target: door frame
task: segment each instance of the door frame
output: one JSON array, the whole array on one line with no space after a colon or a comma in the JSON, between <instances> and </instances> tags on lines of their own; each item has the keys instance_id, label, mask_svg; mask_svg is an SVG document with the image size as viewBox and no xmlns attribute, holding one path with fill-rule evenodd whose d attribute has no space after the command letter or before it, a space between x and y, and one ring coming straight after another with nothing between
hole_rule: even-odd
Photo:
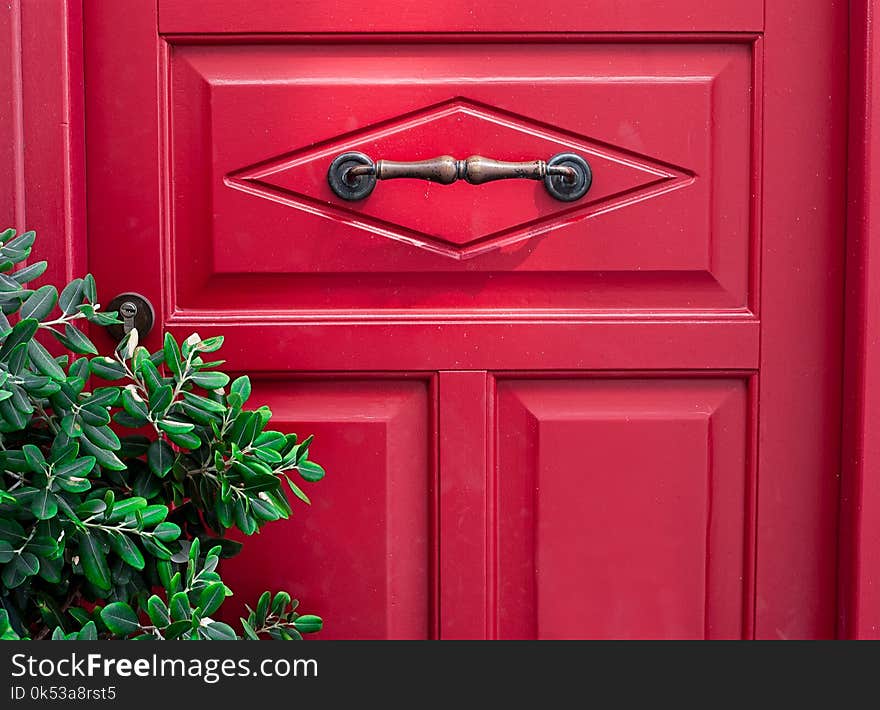
<instances>
[{"instance_id":1,"label":"door frame","mask_svg":"<svg viewBox=\"0 0 880 710\"><path fill-rule=\"evenodd\" d=\"M880 262L876 259L880 245L880 91L875 87L880 78L880 0L851 0L850 5L848 190L845 314L846 323L842 434L840 559L838 635L843 638L880 639L880 464L880 296Z\"/></svg>"},{"instance_id":2,"label":"door frame","mask_svg":"<svg viewBox=\"0 0 880 710\"><path fill-rule=\"evenodd\" d=\"M880 90L873 90L873 82L880 81L880 0L849 0L848 182L846 231L845 336L840 346L844 357L841 478L838 566L838 638L880 638L880 474L880 402L880 264L874 254L880 247ZM51 264L45 278L56 283L73 277L86 269L84 63L82 0L12 0L0 10L0 78L0 105L4 119L0 125L0 158L13 169L0 176L0 190L11 197L0 207L4 225L38 230L42 251Z\"/></svg>"}]
</instances>

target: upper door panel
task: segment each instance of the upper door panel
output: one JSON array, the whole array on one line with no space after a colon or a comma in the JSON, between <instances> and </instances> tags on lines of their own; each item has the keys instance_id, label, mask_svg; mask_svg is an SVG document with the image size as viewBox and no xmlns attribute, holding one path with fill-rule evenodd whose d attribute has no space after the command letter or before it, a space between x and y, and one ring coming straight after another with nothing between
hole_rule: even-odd
<instances>
[{"instance_id":1,"label":"upper door panel","mask_svg":"<svg viewBox=\"0 0 880 710\"><path fill-rule=\"evenodd\" d=\"M618 309L746 311L750 306L753 93L753 41L713 43L365 43L243 44L212 41L207 44L172 44L169 129L173 160L171 253L176 261L175 309L367 309ZM327 170L336 155L359 150L372 158L410 161L448 155L461 159L477 154L506 161L545 160L560 152L576 152L592 164L593 185L578 202L559 202L536 181L510 180L475 186L460 182L444 186L417 180L382 181L368 198L350 203L334 195L327 182Z\"/></svg>"},{"instance_id":2,"label":"upper door panel","mask_svg":"<svg viewBox=\"0 0 880 710\"><path fill-rule=\"evenodd\" d=\"M413 2L409 0L385 0L367 5L361 0L338 0L330 4L304 0L159 0L159 24L161 33L190 33L389 32L498 32L717 31L761 31L764 21L762 0L706 0L700 3L689 0L592 0L588 2L502 2L498 0L448 0L444 2Z\"/></svg>"}]
</instances>

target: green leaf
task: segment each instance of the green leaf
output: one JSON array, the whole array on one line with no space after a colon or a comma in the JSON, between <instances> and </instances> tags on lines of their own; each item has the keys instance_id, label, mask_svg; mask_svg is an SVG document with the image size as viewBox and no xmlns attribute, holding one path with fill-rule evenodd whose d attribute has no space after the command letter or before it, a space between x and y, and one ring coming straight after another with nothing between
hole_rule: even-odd
<instances>
[{"instance_id":1,"label":"green leaf","mask_svg":"<svg viewBox=\"0 0 880 710\"><path fill-rule=\"evenodd\" d=\"M205 587L200 594L199 599L198 607L202 616L209 616L218 610L222 604L229 590L222 582L216 582Z\"/></svg>"},{"instance_id":2,"label":"green leaf","mask_svg":"<svg viewBox=\"0 0 880 710\"><path fill-rule=\"evenodd\" d=\"M222 415L226 413L226 409L222 404L201 396L188 392L183 392L182 394L185 401L195 407L209 413L220 414Z\"/></svg>"},{"instance_id":3,"label":"green leaf","mask_svg":"<svg viewBox=\"0 0 880 710\"><path fill-rule=\"evenodd\" d=\"M167 516L169 511L167 505L157 504L145 506L140 512L142 517L143 523L145 527L152 527L164 521Z\"/></svg>"},{"instance_id":4,"label":"green leaf","mask_svg":"<svg viewBox=\"0 0 880 710\"><path fill-rule=\"evenodd\" d=\"M13 248L11 249L24 250L29 249L34 243L36 238L36 234L34 230L29 230L16 237L4 242L4 248L6 249Z\"/></svg>"},{"instance_id":5,"label":"green leaf","mask_svg":"<svg viewBox=\"0 0 880 710\"><path fill-rule=\"evenodd\" d=\"M93 275L89 273L83 279L83 294L88 301L93 304L97 303L97 294L96 283Z\"/></svg>"},{"instance_id":6,"label":"green leaf","mask_svg":"<svg viewBox=\"0 0 880 710\"><path fill-rule=\"evenodd\" d=\"M77 505L75 511L77 515L86 518L100 514L106 509L106 505L103 500L96 498L90 498L82 501Z\"/></svg>"},{"instance_id":7,"label":"green leaf","mask_svg":"<svg viewBox=\"0 0 880 710\"><path fill-rule=\"evenodd\" d=\"M13 558L14 554L14 549L11 543L6 540L0 540L0 564L6 564Z\"/></svg>"},{"instance_id":8,"label":"green leaf","mask_svg":"<svg viewBox=\"0 0 880 710\"><path fill-rule=\"evenodd\" d=\"M276 593L271 605L271 612L277 616L283 616L287 607L291 601L290 595L287 592L281 591Z\"/></svg>"},{"instance_id":9,"label":"green leaf","mask_svg":"<svg viewBox=\"0 0 880 710\"><path fill-rule=\"evenodd\" d=\"M127 332L119 342L115 350L117 357L122 360L128 360L132 358L138 345L139 338L138 329L134 328Z\"/></svg>"},{"instance_id":10,"label":"green leaf","mask_svg":"<svg viewBox=\"0 0 880 710\"><path fill-rule=\"evenodd\" d=\"M94 427L102 427L110 423L111 419L110 415L107 409L99 405L88 403L81 408L81 415L84 423Z\"/></svg>"},{"instance_id":11,"label":"green leaf","mask_svg":"<svg viewBox=\"0 0 880 710\"><path fill-rule=\"evenodd\" d=\"M174 443L181 447L191 450L199 449L202 443L198 435L192 432L183 432L179 433L167 431L165 432L167 437Z\"/></svg>"},{"instance_id":12,"label":"green leaf","mask_svg":"<svg viewBox=\"0 0 880 710\"><path fill-rule=\"evenodd\" d=\"M120 388L115 386L108 386L93 390L88 401L90 405L95 407L99 406L104 407L115 406L118 404L120 393Z\"/></svg>"},{"instance_id":13,"label":"green leaf","mask_svg":"<svg viewBox=\"0 0 880 710\"><path fill-rule=\"evenodd\" d=\"M164 354L164 361L166 365L172 373L178 376L181 374L181 355L180 350L173 336L170 332L165 332L163 348Z\"/></svg>"},{"instance_id":14,"label":"green leaf","mask_svg":"<svg viewBox=\"0 0 880 710\"><path fill-rule=\"evenodd\" d=\"M84 456L55 469L55 475L59 477L84 477L90 474L95 465L96 459L92 456Z\"/></svg>"},{"instance_id":15,"label":"green leaf","mask_svg":"<svg viewBox=\"0 0 880 710\"><path fill-rule=\"evenodd\" d=\"M47 534L42 534L34 537L31 541L27 543L26 550L41 558L54 558L59 555L62 551L63 544L59 545L54 536ZM41 528L43 532L50 532L56 534L49 524L42 524Z\"/></svg>"},{"instance_id":16,"label":"green leaf","mask_svg":"<svg viewBox=\"0 0 880 710\"><path fill-rule=\"evenodd\" d=\"M65 491L72 493L80 493L88 491L91 487L91 483L87 478L75 476L68 477L59 477L55 479L59 487Z\"/></svg>"},{"instance_id":17,"label":"green leaf","mask_svg":"<svg viewBox=\"0 0 880 710\"><path fill-rule=\"evenodd\" d=\"M285 478L290 488L294 495L306 504L311 505L311 502L307 495L285 474Z\"/></svg>"},{"instance_id":18,"label":"green leaf","mask_svg":"<svg viewBox=\"0 0 880 710\"><path fill-rule=\"evenodd\" d=\"M40 563L38 558L34 555L28 552L22 552L11 559L3 568L0 578L5 586L11 589L20 586L28 578L37 574L39 570Z\"/></svg>"},{"instance_id":19,"label":"green leaf","mask_svg":"<svg viewBox=\"0 0 880 710\"><path fill-rule=\"evenodd\" d=\"M82 433L82 423L75 415L70 414L62 417L60 424L63 431L69 437L74 439L80 437Z\"/></svg>"},{"instance_id":20,"label":"green leaf","mask_svg":"<svg viewBox=\"0 0 880 710\"><path fill-rule=\"evenodd\" d=\"M139 630L140 626L137 616L133 609L127 604L123 602L114 602L109 604L101 610L100 614L101 618L111 632L117 636L124 637Z\"/></svg>"},{"instance_id":21,"label":"green leaf","mask_svg":"<svg viewBox=\"0 0 880 710\"><path fill-rule=\"evenodd\" d=\"M22 285L10 277L4 274L0 274L0 292L7 293L13 293L22 290Z\"/></svg>"},{"instance_id":22,"label":"green leaf","mask_svg":"<svg viewBox=\"0 0 880 710\"><path fill-rule=\"evenodd\" d=\"M23 372L27 358L28 348L29 343L21 343L14 348L13 348L8 358L8 371L16 376Z\"/></svg>"},{"instance_id":23,"label":"green leaf","mask_svg":"<svg viewBox=\"0 0 880 710\"><path fill-rule=\"evenodd\" d=\"M54 308L58 300L58 293L56 287L51 285L45 285L36 290L32 295L25 300L20 310L20 314L23 319L32 318L39 321L44 319Z\"/></svg>"},{"instance_id":24,"label":"green leaf","mask_svg":"<svg viewBox=\"0 0 880 710\"><path fill-rule=\"evenodd\" d=\"M111 578L105 555L100 543L97 538L95 533L80 535L80 543L79 547L80 561L87 579L98 588L104 590L111 590Z\"/></svg>"},{"instance_id":25,"label":"green leaf","mask_svg":"<svg viewBox=\"0 0 880 710\"><path fill-rule=\"evenodd\" d=\"M307 481L314 482L321 480L325 475L324 469L318 464L312 461L305 460L297 464L296 468L302 478Z\"/></svg>"},{"instance_id":26,"label":"green leaf","mask_svg":"<svg viewBox=\"0 0 880 710\"><path fill-rule=\"evenodd\" d=\"M175 456L174 452L168 444L163 440L156 440L150 446L147 453L147 459L150 470L158 477L163 478L172 468Z\"/></svg>"},{"instance_id":27,"label":"green leaf","mask_svg":"<svg viewBox=\"0 0 880 710\"><path fill-rule=\"evenodd\" d=\"M261 627L265 624L269 610L271 599L271 595L269 591L264 591L258 600L258 603L255 612L255 627Z\"/></svg>"},{"instance_id":28,"label":"green leaf","mask_svg":"<svg viewBox=\"0 0 880 710\"><path fill-rule=\"evenodd\" d=\"M196 351L207 353L214 352L222 346L224 340L224 336L215 336L204 339L195 346Z\"/></svg>"},{"instance_id":29,"label":"green leaf","mask_svg":"<svg viewBox=\"0 0 880 710\"><path fill-rule=\"evenodd\" d=\"M28 343L28 352L31 362L40 372L56 381L66 381L66 374L44 346L36 340L30 340Z\"/></svg>"},{"instance_id":30,"label":"green leaf","mask_svg":"<svg viewBox=\"0 0 880 710\"><path fill-rule=\"evenodd\" d=\"M271 448L267 447L260 447L253 450L253 454L263 462L269 464L274 464L281 463L282 457L278 452Z\"/></svg>"},{"instance_id":31,"label":"green leaf","mask_svg":"<svg viewBox=\"0 0 880 710\"><path fill-rule=\"evenodd\" d=\"M165 630L165 638L169 640L175 639L181 636L182 634L191 630L191 622L187 619L179 621L176 621L167 626Z\"/></svg>"},{"instance_id":32,"label":"green leaf","mask_svg":"<svg viewBox=\"0 0 880 710\"><path fill-rule=\"evenodd\" d=\"M63 556L60 555L56 558L49 558L43 557L40 562L39 576L43 579L52 584L60 584L62 580L62 576L66 563Z\"/></svg>"},{"instance_id":33,"label":"green leaf","mask_svg":"<svg viewBox=\"0 0 880 710\"><path fill-rule=\"evenodd\" d=\"M97 463L102 467L114 471L124 471L128 467L111 451L106 450L98 446L85 437L81 437L80 440L84 449L91 455L97 459Z\"/></svg>"},{"instance_id":34,"label":"green leaf","mask_svg":"<svg viewBox=\"0 0 880 710\"><path fill-rule=\"evenodd\" d=\"M219 499L215 504L215 511L219 524L224 528L232 528L233 522L234 509L232 501Z\"/></svg>"},{"instance_id":35,"label":"green leaf","mask_svg":"<svg viewBox=\"0 0 880 710\"><path fill-rule=\"evenodd\" d=\"M98 357L90 360L90 367L92 374L107 380L117 380L126 377L127 373L123 365L108 357Z\"/></svg>"},{"instance_id":36,"label":"green leaf","mask_svg":"<svg viewBox=\"0 0 880 710\"><path fill-rule=\"evenodd\" d=\"M150 401L150 410L155 413L163 413L169 406L173 399L173 388L169 385L162 385L151 394Z\"/></svg>"},{"instance_id":37,"label":"green leaf","mask_svg":"<svg viewBox=\"0 0 880 710\"><path fill-rule=\"evenodd\" d=\"M174 621L178 621L190 618L191 610L187 596L185 592L177 592L171 598L170 607L171 617Z\"/></svg>"},{"instance_id":38,"label":"green leaf","mask_svg":"<svg viewBox=\"0 0 880 710\"><path fill-rule=\"evenodd\" d=\"M208 390L218 389L226 386L229 382L229 377L225 373L219 372L196 372L189 379L196 385Z\"/></svg>"},{"instance_id":39,"label":"green leaf","mask_svg":"<svg viewBox=\"0 0 880 710\"><path fill-rule=\"evenodd\" d=\"M248 621L243 618L239 617L244 633L248 640L259 641L260 639Z\"/></svg>"},{"instance_id":40,"label":"green leaf","mask_svg":"<svg viewBox=\"0 0 880 710\"><path fill-rule=\"evenodd\" d=\"M40 490L31 502L31 511L38 520L47 520L57 516L58 508L56 497L48 488Z\"/></svg>"},{"instance_id":41,"label":"green leaf","mask_svg":"<svg viewBox=\"0 0 880 710\"><path fill-rule=\"evenodd\" d=\"M196 537L191 540L189 552L189 560L194 564L198 561L200 553L200 547L201 547L199 539Z\"/></svg>"},{"instance_id":42,"label":"green leaf","mask_svg":"<svg viewBox=\"0 0 880 710\"><path fill-rule=\"evenodd\" d=\"M46 271L48 265L46 261L39 261L15 272L11 275L18 283L23 284L39 277Z\"/></svg>"},{"instance_id":43,"label":"green leaf","mask_svg":"<svg viewBox=\"0 0 880 710\"><path fill-rule=\"evenodd\" d=\"M36 332L39 326L39 322L35 319L24 319L15 324L11 332L7 337L0 351L0 360L8 359L12 350L19 344L26 343L30 340Z\"/></svg>"},{"instance_id":44,"label":"green leaf","mask_svg":"<svg viewBox=\"0 0 880 710\"><path fill-rule=\"evenodd\" d=\"M129 536L121 533L112 537L111 542L111 546L114 552L127 564L135 569L140 570L144 569L145 564L145 560L142 553L135 543Z\"/></svg>"},{"instance_id":45,"label":"green leaf","mask_svg":"<svg viewBox=\"0 0 880 710\"><path fill-rule=\"evenodd\" d=\"M170 621L170 614L167 606L161 598L156 595L152 595L147 601L146 608L151 621L157 628L163 628L169 625Z\"/></svg>"},{"instance_id":46,"label":"green leaf","mask_svg":"<svg viewBox=\"0 0 880 710\"><path fill-rule=\"evenodd\" d=\"M11 399L0 400L0 417L11 426L11 430L19 430L23 429L27 426L29 419L19 411L12 405ZM9 431L10 429L5 430Z\"/></svg>"},{"instance_id":47,"label":"green leaf","mask_svg":"<svg viewBox=\"0 0 880 710\"><path fill-rule=\"evenodd\" d=\"M76 307L82 303L83 295L83 288L84 284L83 279L74 279L63 289L58 299L58 304L63 314L68 315L75 312Z\"/></svg>"},{"instance_id":48,"label":"green leaf","mask_svg":"<svg viewBox=\"0 0 880 710\"><path fill-rule=\"evenodd\" d=\"M66 347L74 352L81 354L90 354L97 355L98 351L96 347L88 337L73 324L65 323L65 331Z\"/></svg>"},{"instance_id":49,"label":"green leaf","mask_svg":"<svg viewBox=\"0 0 880 710\"><path fill-rule=\"evenodd\" d=\"M117 522L124 519L129 516L134 515L136 511L140 511L147 507L147 499L137 496L121 499L115 502L112 514L108 519L109 522Z\"/></svg>"},{"instance_id":50,"label":"green leaf","mask_svg":"<svg viewBox=\"0 0 880 710\"><path fill-rule=\"evenodd\" d=\"M78 633L77 640L84 641L94 641L98 640L97 628L94 622L90 620Z\"/></svg>"},{"instance_id":51,"label":"green leaf","mask_svg":"<svg viewBox=\"0 0 880 710\"><path fill-rule=\"evenodd\" d=\"M236 640L237 636L234 630L228 625L222 622L215 622L208 623L203 629L205 635L212 640Z\"/></svg>"},{"instance_id":52,"label":"green leaf","mask_svg":"<svg viewBox=\"0 0 880 710\"><path fill-rule=\"evenodd\" d=\"M32 444L25 444L22 448L22 452L31 472L39 473L45 470L46 462L41 450L36 446Z\"/></svg>"},{"instance_id":53,"label":"green leaf","mask_svg":"<svg viewBox=\"0 0 880 710\"><path fill-rule=\"evenodd\" d=\"M156 537L163 542L171 542L178 539L181 534L181 530L179 526L170 522L163 522L156 526L153 532Z\"/></svg>"},{"instance_id":54,"label":"green leaf","mask_svg":"<svg viewBox=\"0 0 880 710\"><path fill-rule=\"evenodd\" d=\"M185 434L193 431L194 427L192 423L179 421L171 419L164 419L157 422L158 427L163 431L170 434Z\"/></svg>"},{"instance_id":55,"label":"green leaf","mask_svg":"<svg viewBox=\"0 0 880 710\"><path fill-rule=\"evenodd\" d=\"M162 385L162 378L153 362L148 358L140 362L137 372L143 380L149 393L153 392Z\"/></svg>"},{"instance_id":56,"label":"green leaf","mask_svg":"<svg viewBox=\"0 0 880 710\"><path fill-rule=\"evenodd\" d=\"M121 443L118 437L109 426L106 425L97 427L83 423L83 433L85 437L97 446L104 450L113 451L118 451L121 447Z\"/></svg>"},{"instance_id":57,"label":"green leaf","mask_svg":"<svg viewBox=\"0 0 880 710\"><path fill-rule=\"evenodd\" d=\"M293 624L298 631L302 633L312 633L321 631L323 624L322 618L314 615L302 615L295 620Z\"/></svg>"},{"instance_id":58,"label":"green leaf","mask_svg":"<svg viewBox=\"0 0 880 710\"><path fill-rule=\"evenodd\" d=\"M248 513L245 502L242 498L237 498L233 509L236 527L242 532L247 535L251 535L255 533L258 527L255 519Z\"/></svg>"},{"instance_id":59,"label":"green leaf","mask_svg":"<svg viewBox=\"0 0 880 710\"><path fill-rule=\"evenodd\" d=\"M242 404L246 402L250 396L252 390L250 381L248 376L240 376L233 381L229 391L240 397Z\"/></svg>"},{"instance_id":60,"label":"green leaf","mask_svg":"<svg viewBox=\"0 0 880 710\"><path fill-rule=\"evenodd\" d=\"M103 499L105 504L104 517L108 519L111 517L115 502L115 495L112 489L108 488L105 492Z\"/></svg>"},{"instance_id":61,"label":"green leaf","mask_svg":"<svg viewBox=\"0 0 880 710\"><path fill-rule=\"evenodd\" d=\"M149 413L146 403L136 389L134 385L127 385L122 391L122 405L126 412L132 416L141 418L148 419Z\"/></svg>"}]
</instances>

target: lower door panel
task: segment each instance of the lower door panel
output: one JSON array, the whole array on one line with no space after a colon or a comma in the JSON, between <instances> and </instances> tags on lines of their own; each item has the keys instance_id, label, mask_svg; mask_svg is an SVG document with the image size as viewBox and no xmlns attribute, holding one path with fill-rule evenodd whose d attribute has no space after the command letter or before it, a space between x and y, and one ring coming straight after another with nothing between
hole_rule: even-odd
<instances>
[{"instance_id":1,"label":"lower door panel","mask_svg":"<svg viewBox=\"0 0 880 710\"><path fill-rule=\"evenodd\" d=\"M243 554L223 562L223 577L235 594L232 612L236 616L246 602L253 606L263 589L284 590L300 600L304 613L317 613L326 620L321 639L426 639L430 634L430 572L431 546L429 502L432 495L430 381L413 379L360 379L298 380L278 379L255 380L251 401L271 407L274 428L303 435L315 434L310 456L324 466L328 474L319 483L302 485L313 502L309 508L291 496L294 512L290 522L280 521L267 525L262 532L247 539Z\"/></svg>"},{"instance_id":2,"label":"lower door panel","mask_svg":"<svg viewBox=\"0 0 880 710\"><path fill-rule=\"evenodd\" d=\"M750 491L748 425L748 379L611 378L607 379L514 379L497 381L494 484L496 559L487 561L497 575L490 607L496 607L495 631L500 638L727 638L743 634L747 573Z\"/></svg>"}]
</instances>

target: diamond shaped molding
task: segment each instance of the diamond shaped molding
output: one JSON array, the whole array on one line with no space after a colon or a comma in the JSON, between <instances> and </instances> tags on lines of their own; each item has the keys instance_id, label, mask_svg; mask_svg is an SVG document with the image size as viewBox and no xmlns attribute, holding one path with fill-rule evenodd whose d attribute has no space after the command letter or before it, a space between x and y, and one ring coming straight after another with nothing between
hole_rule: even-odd
<instances>
[{"instance_id":1,"label":"diamond shaped molding","mask_svg":"<svg viewBox=\"0 0 880 710\"><path fill-rule=\"evenodd\" d=\"M554 231L595 216L685 187L696 179L692 172L582 136L560 130L518 115L459 98L371 126L252 165L227 175L224 182L231 188L330 219L364 231L456 259L465 259ZM369 198L352 204L336 197L326 183L327 168L337 154L352 150L362 151L375 159L416 160L448 154L463 158L474 153L502 160L547 159L559 152L576 152L589 161L595 179L588 195L574 204L553 200L538 182L515 180L472 186L460 182L448 187L409 179L380 184Z\"/></svg>"}]
</instances>

